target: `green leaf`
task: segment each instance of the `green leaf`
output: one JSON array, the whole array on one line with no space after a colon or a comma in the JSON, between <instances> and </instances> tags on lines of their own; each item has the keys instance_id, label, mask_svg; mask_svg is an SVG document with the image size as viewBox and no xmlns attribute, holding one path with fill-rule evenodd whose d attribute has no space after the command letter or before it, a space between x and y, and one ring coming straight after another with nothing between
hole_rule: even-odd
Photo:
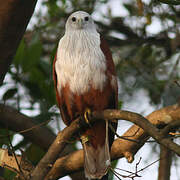
<instances>
[{"instance_id":1,"label":"green leaf","mask_svg":"<svg viewBox=\"0 0 180 180\"><path fill-rule=\"evenodd\" d=\"M32 40L29 47L28 48L27 50L26 48L26 53L24 58L23 61L22 66L23 64L23 69L26 73L27 72L33 67L37 65L40 59L42 51L42 44L38 37L38 34L36 34L36 35Z\"/></svg>"},{"instance_id":2,"label":"green leaf","mask_svg":"<svg viewBox=\"0 0 180 180\"><path fill-rule=\"evenodd\" d=\"M13 89L9 89L4 93L3 98L4 102L5 101L12 98L17 92L17 88L11 88Z\"/></svg>"},{"instance_id":3,"label":"green leaf","mask_svg":"<svg viewBox=\"0 0 180 180\"><path fill-rule=\"evenodd\" d=\"M29 75L29 81L40 84L40 83L44 83L46 77L44 75L40 68L38 70L38 67L35 67L31 68L31 70L29 72L30 77Z\"/></svg>"},{"instance_id":4,"label":"green leaf","mask_svg":"<svg viewBox=\"0 0 180 180\"><path fill-rule=\"evenodd\" d=\"M108 2L108 0L100 0L101 3L105 3L104 4Z\"/></svg>"},{"instance_id":5,"label":"green leaf","mask_svg":"<svg viewBox=\"0 0 180 180\"><path fill-rule=\"evenodd\" d=\"M9 144L9 140L12 141L13 138L13 136L9 136L9 138L8 138L8 133L10 133L10 132L8 132L8 130L7 129L0 129L0 136L1 136L1 140L0 140L0 147L2 147L3 145L8 145ZM9 139L10 138L10 139Z\"/></svg>"},{"instance_id":6,"label":"green leaf","mask_svg":"<svg viewBox=\"0 0 180 180\"><path fill-rule=\"evenodd\" d=\"M111 166L113 170L116 166L118 162L118 160L113 160L115 161L111 162ZM110 171L108 179L111 180L115 179L113 177L113 173Z\"/></svg>"},{"instance_id":7,"label":"green leaf","mask_svg":"<svg viewBox=\"0 0 180 180\"><path fill-rule=\"evenodd\" d=\"M123 104L123 101L118 101L118 109L121 109Z\"/></svg>"},{"instance_id":8,"label":"green leaf","mask_svg":"<svg viewBox=\"0 0 180 180\"><path fill-rule=\"evenodd\" d=\"M3 176L6 180L10 180L14 179L14 178L16 175L17 174L13 172L8 169L5 168L4 171Z\"/></svg>"},{"instance_id":9,"label":"green leaf","mask_svg":"<svg viewBox=\"0 0 180 180\"><path fill-rule=\"evenodd\" d=\"M64 4L66 4L66 0L62 0L60 1Z\"/></svg>"},{"instance_id":10,"label":"green leaf","mask_svg":"<svg viewBox=\"0 0 180 180\"><path fill-rule=\"evenodd\" d=\"M60 9L58 5L57 4L57 0L53 0L55 1L47 1L46 6L47 6L49 15L52 17L56 16L59 12L59 8Z\"/></svg>"},{"instance_id":11,"label":"green leaf","mask_svg":"<svg viewBox=\"0 0 180 180\"><path fill-rule=\"evenodd\" d=\"M22 39L18 48L16 54L14 58L14 61L13 61L16 67L20 64L22 64L20 63L24 60L25 52L25 44L24 39Z\"/></svg>"},{"instance_id":12,"label":"green leaf","mask_svg":"<svg viewBox=\"0 0 180 180\"><path fill-rule=\"evenodd\" d=\"M30 160L33 164L37 164L42 157L44 156L45 152L40 148L36 145L35 144L31 144L27 149L25 153L26 157L27 155L28 160Z\"/></svg>"}]
</instances>

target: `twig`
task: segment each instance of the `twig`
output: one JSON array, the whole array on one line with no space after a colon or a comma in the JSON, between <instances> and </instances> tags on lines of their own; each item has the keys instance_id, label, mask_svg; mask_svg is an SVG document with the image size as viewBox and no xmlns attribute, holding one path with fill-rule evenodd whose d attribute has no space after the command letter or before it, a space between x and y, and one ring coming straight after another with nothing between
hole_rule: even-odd
<instances>
[{"instance_id":1,"label":"twig","mask_svg":"<svg viewBox=\"0 0 180 180\"><path fill-rule=\"evenodd\" d=\"M115 171L114 170L114 169L110 167L109 170L120 180L121 180L119 176L118 177L119 174Z\"/></svg>"},{"instance_id":2,"label":"twig","mask_svg":"<svg viewBox=\"0 0 180 180\"><path fill-rule=\"evenodd\" d=\"M118 138L126 140L137 143L142 143L140 141L128 138L129 137L133 137L137 134L140 129L139 127L138 129L133 135L129 136L120 136L115 130L111 124L109 124L109 126L112 131ZM145 143L149 143L156 142L155 140L148 140L150 141L146 141Z\"/></svg>"},{"instance_id":3,"label":"twig","mask_svg":"<svg viewBox=\"0 0 180 180\"><path fill-rule=\"evenodd\" d=\"M141 156L139 160L136 164L136 172L138 172L137 167L138 169L138 166L140 163L142 159L142 158Z\"/></svg>"},{"instance_id":4,"label":"twig","mask_svg":"<svg viewBox=\"0 0 180 180\"><path fill-rule=\"evenodd\" d=\"M17 166L18 164L19 173L21 176L21 178L22 176L24 180L26 180L26 178L24 174L18 161L13 147L9 136L8 137L9 143L11 151L15 159Z\"/></svg>"},{"instance_id":5,"label":"twig","mask_svg":"<svg viewBox=\"0 0 180 180\"><path fill-rule=\"evenodd\" d=\"M121 136L127 138L129 137L133 137L137 135L136 134L139 132L140 128L138 128L135 132L134 134L127 136Z\"/></svg>"},{"instance_id":6,"label":"twig","mask_svg":"<svg viewBox=\"0 0 180 180\"><path fill-rule=\"evenodd\" d=\"M115 168L115 169L123 171L130 174L126 175L123 175L119 173L111 168L111 170L120 176L124 178L129 178L134 179L136 177L140 177L142 176L138 175L138 173L143 171L154 164L160 160L160 159L157 160L151 163L143 168L142 167L139 171L138 169L138 165L139 165L141 160L143 159L141 157L137 163L136 162L135 172L128 171L123 169L117 168Z\"/></svg>"},{"instance_id":7,"label":"twig","mask_svg":"<svg viewBox=\"0 0 180 180\"><path fill-rule=\"evenodd\" d=\"M126 138L127 136L126 137L124 136L117 135L119 134L117 133L116 132L112 125L109 123L109 126L113 133L119 138L130 141L137 143L141 143L139 141L132 139ZM130 137L132 137L131 135Z\"/></svg>"},{"instance_id":8,"label":"twig","mask_svg":"<svg viewBox=\"0 0 180 180\"><path fill-rule=\"evenodd\" d=\"M33 126L30 128L25 129L20 131L15 132L21 134L22 134L33 130L47 124L52 120L48 120L46 121ZM14 133L10 133L6 135L0 135L0 138L3 138L8 137L14 135Z\"/></svg>"},{"instance_id":9,"label":"twig","mask_svg":"<svg viewBox=\"0 0 180 180\"><path fill-rule=\"evenodd\" d=\"M153 162L141 169L136 172L140 172L146 169L154 164L160 160L159 158L158 160L157 160Z\"/></svg>"}]
</instances>

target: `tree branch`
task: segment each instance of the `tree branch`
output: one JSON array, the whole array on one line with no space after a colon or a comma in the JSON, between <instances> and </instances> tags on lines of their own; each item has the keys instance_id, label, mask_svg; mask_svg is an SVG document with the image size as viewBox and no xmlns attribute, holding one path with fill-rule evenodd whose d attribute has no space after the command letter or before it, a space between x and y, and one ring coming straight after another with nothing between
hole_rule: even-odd
<instances>
[{"instance_id":1,"label":"tree branch","mask_svg":"<svg viewBox=\"0 0 180 180\"><path fill-rule=\"evenodd\" d=\"M125 156L129 162L133 162L133 157L136 153L144 144L149 137L149 136L144 130L140 128L136 125L134 125L126 131L123 135L124 136L129 138L130 139L135 140L140 142L142 143L137 143L135 142L122 139L119 138L115 140L111 149L111 159L113 160L121 158ZM57 179L66 175L69 174L80 171L84 168L83 167L84 159L83 150L79 150L63 157L57 159L52 168L46 177L45 180L52 179ZM163 127L167 124L173 122L177 120L180 120L180 105L176 104L153 112L149 115L146 117L150 123L151 123L157 127Z\"/></svg>"},{"instance_id":2,"label":"tree branch","mask_svg":"<svg viewBox=\"0 0 180 180\"><path fill-rule=\"evenodd\" d=\"M0 85L1 85L11 63L14 55L21 39L24 33L28 23L33 13L37 0L30 0L26 1L22 0L0 0L0 52Z\"/></svg>"},{"instance_id":3,"label":"tree branch","mask_svg":"<svg viewBox=\"0 0 180 180\"><path fill-rule=\"evenodd\" d=\"M51 130L44 126L38 126L37 128L33 128L38 125L37 124L33 119L19 112L15 109L9 106L6 106L2 104L0 104L0 123L3 127L11 130L21 134L32 142L39 146L45 150L47 150L54 140L56 136L55 135ZM23 131L27 129L32 129L29 131L25 132Z\"/></svg>"},{"instance_id":4,"label":"tree branch","mask_svg":"<svg viewBox=\"0 0 180 180\"><path fill-rule=\"evenodd\" d=\"M108 25L98 21L98 22L95 23L99 25L97 26L100 27L102 31L101 33L103 34L107 34L114 29L118 32L124 34L126 38L125 40L115 38L111 36L106 37L106 40L108 40L109 45L113 47L114 46L118 47L120 46L132 44L139 45L141 45L145 43L153 44L161 47L165 47L165 48L169 53L170 49L168 50L167 48L171 47L170 44L170 40L166 34L161 32L161 33L154 36L144 37L140 36L135 32L128 26L124 24L123 19L122 17L117 17L112 19L111 24L108 24ZM162 35L163 33L163 37Z\"/></svg>"},{"instance_id":5,"label":"tree branch","mask_svg":"<svg viewBox=\"0 0 180 180\"><path fill-rule=\"evenodd\" d=\"M23 171L22 172L25 177L28 177L31 172L33 169L34 168L32 164L27 160L26 160L24 156L16 155L15 156L8 151L8 149L0 149L0 166L8 169L16 173L20 176L21 176L21 173L19 172ZM20 170L21 167L21 171Z\"/></svg>"},{"instance_id":6,"label":"tree branch","mask_svg":"<svg viewBox=\"0 0 180 180\"><path fill-rule=\"evenodd\" d=\"M85 124L85 121L80 118L77 119L71 123L71 125L60 132L58 134L55 140L51 146L50 147L48 151L38 164L32 173L32 175L31 180L44 180L45 175L49 172L50 168L51 168L58 157L58 155L62 152L64 148L69 142L72 137L83 127L87 127L89 125Z\"/></svg>"},{"instance_id":7,"label":"tree branch","mask_svg":"<svg viewBox=\"0 0 180 180\"><path fill-rule=\"evenodd\" d=\"M141 127L145 129L145 131L136 125L134 125L129 129L125 132L123 136L132 140L137 140L135 141L130 141L123 139L119 138L114 141L111 151L112 160L124 157L125 156L129 162L133 162L133 156L143 145L149 136L147 132L153 137L160 143L167 147L170 145L170 149L177 153L179 156L180 148L177 144L173 143L170 139L166 138L164 132L162 133L155 127L162 127L169 123L173 123L180 119L180 105L176 104L154 112L147 116L148 122L145 118L140 115L136 113L126 111L116 110L105 110L101 112L93 112L91 117L89 117L89 121L92 123L98 119L106 119L114 121L118 118L128 120L137 124ZM77 134L82 127L86 127L88 126L83 119L79 118L72 122L70 126L61 131L54 142L50 147L48 151L36 167L32 172L31 180L37 179L40 180L56 179L65 175L82 170L83 168L83 150L76 151L57 160L58 156L62 151L65 145L69 144L69 140ZM140 141L142 143L136 143ZM169 132L166 130L167 134ZM171 148L175 147L175 149Z\"/></svg>"}]
</instances>

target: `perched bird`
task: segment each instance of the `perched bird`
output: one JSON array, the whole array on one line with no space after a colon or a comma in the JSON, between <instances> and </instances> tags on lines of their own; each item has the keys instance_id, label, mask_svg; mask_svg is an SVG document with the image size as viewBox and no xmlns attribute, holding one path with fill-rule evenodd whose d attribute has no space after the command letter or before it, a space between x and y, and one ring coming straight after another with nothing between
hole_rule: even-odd
<instances>
[{"instance_id":1,"label":"perched bird","mask_svg":"<svg viewBox=\"0 0 180 180\"><path fill-rule=\"evenodd\" d=\"M70 15L66 23L65 32L64 36L60 39L55 59L53 65L53 76L55 85L57 100L64 123L68 126L79 116L84 116L87 121L88 121L87 115L89 111L100 111L106 109L113 109L117 108L118 100L118 95L116 74L111 52L106 42L98 32L97 33L96 27L92 18L88 13L81 11L77 11ZM98 121L93 124L90 124L88 129L83 132L80 132L80 137L84 151L84 162L85 176L89 179L108 179L107 171L110 165L110 149L114 139L114 134L108 125L108 121ZM111 123L115 130L117 127L116 123Z\"/></svg>"}]
</instances>

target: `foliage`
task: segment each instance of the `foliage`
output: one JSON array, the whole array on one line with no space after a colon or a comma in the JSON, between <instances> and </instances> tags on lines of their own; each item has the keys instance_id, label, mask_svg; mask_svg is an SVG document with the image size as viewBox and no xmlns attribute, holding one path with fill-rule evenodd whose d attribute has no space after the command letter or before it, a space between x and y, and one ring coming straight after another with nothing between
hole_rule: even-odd
<instances>
[{"instance_id":1,"label":"foliage","mask_svg":"<svg viewBox=\"0 0 180 180\"><path fill-rule=\"evenodd\" d=\"M126 102L130 101L135 93L143 89L147 94L151 104L155 106L162 106L171 104L176 102L180 91L178 86L174 81L180 81L180 34L179 30L180 22L180 6L175 6L178 1L157 1L153 0L147 1L124 1L119 7L119 11L124 10L126 15L113 15L114 8L109 5L114 2L111 0L100 1L94 0L75 0L71 1L67 0L48 0L42 3L43 13L36 14L37 22L34 26L27 30L20 44L13 62L9 71L9 80L4 82L3 87L5 90L2 96L2 101L15 107L22 112L28 110L35 112L34 117L37 121L41 122L57 116L56 110L52 110L56 102L54 88L52 77L52 64L58 43L64 32L64 25L68 15L77 10L83 10L91 13L96 12L96 22L99 26L100 32L104 35L111 47L116 65L117 73L119 80L120 90L119 94L120 100L119 105L123 107ZM38 149L34 145L28 146L29 142L23 140L23 146L29 154L31 150ZM107 8L106 14L100 11L102 6ZM38 148L39 154L43 155ZM5 134L1 130L0 134ZM8 144L7 140L3 143Z\"/></svg>"}]
</instances>

